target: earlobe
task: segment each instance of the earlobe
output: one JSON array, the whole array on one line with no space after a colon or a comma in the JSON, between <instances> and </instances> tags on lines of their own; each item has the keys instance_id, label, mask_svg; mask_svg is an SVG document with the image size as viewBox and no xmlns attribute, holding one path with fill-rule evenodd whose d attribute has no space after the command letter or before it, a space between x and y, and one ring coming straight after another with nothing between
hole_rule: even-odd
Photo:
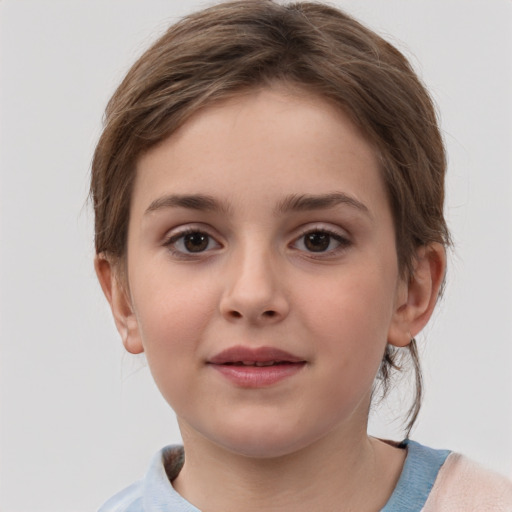
<instances>
[{"instance_id":1,"label":"earlobe","mask_svg":"<svg viewBox=\"0 0 512 512\"><path fill-rule=\"evenodd\" d=\"M418 248L413 274L407 283L401 282L397 295L398 300L388 335L388 343L395 346L404 347L424 328L431 316L435 307L444 278L446 266L446 255L444 247L438 243L434 243Z\"/></svg>"},{"instance_id":2,"label":"earlobe","mask_svg":"<svg viewBox=\"0 0 512 512\"><path fill-rule=\"evenodd\" d=\"M102 254L98 254L95 259L95 270L102 289L105 296L110 305L116 327L121 337L123 344L128 352L135 354L143 352L144 350L139 331L137 319L134 311L126 284L119 274L119 269L115 268L115 264L109 258Z\"/></svg>"}]
</instances>

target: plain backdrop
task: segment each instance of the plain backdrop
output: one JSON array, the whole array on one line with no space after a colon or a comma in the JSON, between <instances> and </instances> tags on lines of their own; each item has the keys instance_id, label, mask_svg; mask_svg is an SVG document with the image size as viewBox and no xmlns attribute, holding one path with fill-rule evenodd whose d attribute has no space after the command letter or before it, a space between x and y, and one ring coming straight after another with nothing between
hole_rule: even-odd
<instances>
[{"instance_id":1,"label":"plain backdrop","mask_svg":"<svg viewBox=\"0 0 512 512\"><path fill-rule=\"evenodd\" d=\"M170 0L0 0L1 60L0 298L1 302L0 505L1 512L93 511L110 495L142 476L153 453L163 446L180 440L173 414L154 386L143 359L124 353L93 272L92 214L86 202L91 154L100 132L103 107L132 62L172 22L205 2ZM367 0L334 2L371 26L405 52L433 94L437 104L449 156L447 215L456 244L450 258L447 290L436 315L421 340L427 394L414 438L428 445L460 451L490 467L512 477L512 68L512 0ZM400 440L399 392L371 420L372 433Z\"/></svg>"}]
</instances>

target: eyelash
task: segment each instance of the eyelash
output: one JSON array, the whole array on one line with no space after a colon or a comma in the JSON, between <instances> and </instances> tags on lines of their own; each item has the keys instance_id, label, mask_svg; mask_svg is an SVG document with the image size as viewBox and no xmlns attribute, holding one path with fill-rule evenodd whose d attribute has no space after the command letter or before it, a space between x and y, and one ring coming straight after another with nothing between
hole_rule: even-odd
<instances>
[{"instance_id":1,"label":"eyelash","mask_svg":"<svg viewBox=\"0 0 512 512\"><path fill-rule=\"evenodd\" d=\"M215 239L215 238L205 231L197 228L189 228L174 234L173 234L166 239L163 245L168 248L173 256L183 258L193 258L208 252L208 247L212 241L219 247L222 246ZM175 247L180 240L185 244L185 238L189 235L204 235L207 239L207 244L206 249L194 252L195 251L180 250Z\"/></svg>"},{"instance_id":2,"label":"eyelash","mask_svg":"<svg viewBox=\"0 0 512 512\"><path fill-rule=\"evenodd\" d=\"M332 240L336 241L338 245L335 248L318 251L303 249L298 249L307 253L309 257L320 258L330 256L335 256L350 246L351 242L348 238L333 230L327 229L323 227L315 227L306 229L297 237L291 245L294 246L300 241L305 245L305 237L308 235L324 235L329 237L327 243L331 246Z\"/></svg>"},{"instance_id":3,"label":"eyelash","mask_svg":"<svg viewBox=\"0 0 512 512\"><path fill-rule=\"evenodd\" d=\"M327 229L323 227L305 229L289 246L295 249L305 253L310 257L316 258L320 258L328 256L336 256L340 252L344 250L351 245L351 241L346 237L332 230ZM210 246L213 241L217 249L223 246L211 235L207 231L192 227L173 234L166 239L163 245L168 248L173 256L181 258L196 258L204 255L212 250ZM185 249L179 249L176 247L179 242L185 243L185 238L189 235L201 235L206 237L206 244L205 248L197 251L189 251ZM308 250L306 247L307 242L305 238L308 235L323 235L328 237L327 242L327 249L318 251ZM338 244L335 248L328 249L333 240ZM295 247L301 241L304 246L303 249Z\"/></svg>"}]
</instances>

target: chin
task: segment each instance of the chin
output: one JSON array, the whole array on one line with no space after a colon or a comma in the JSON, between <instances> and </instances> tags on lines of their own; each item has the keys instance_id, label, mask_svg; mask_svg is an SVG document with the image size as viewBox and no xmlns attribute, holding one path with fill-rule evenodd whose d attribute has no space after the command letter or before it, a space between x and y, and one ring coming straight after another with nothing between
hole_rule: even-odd
<instances>
[{"instance_id":1,"label":"chin","mask_svg":"<svg viewBox=\"0 0 512 512\"><path fill-rule=\"evenodd\" d=\"M241 456L258 459L268 459L284 457L299 453L316 444L326 437L337 436L336 433L343 424L343 415L330 411L322 416L314 410L305 415L300 412L300 408L294 407L290 410L282 404L278 407L234 407L227 410L211 412L206 415L185 418L178 416L183 438L194 444L194 440L205 447L209 444L214 450L218 449Z\"/></svg>"},{"instance_id":2,"label":"chin","mask_svg":"<svg viewBox=\"0 0 512 512\"><path fill-rule=\"evenodd\" d=\"M302 443L290 443L289 439L285 441L278 439L274 439L262 438L262 435L254 438L225 443L222 448L226 449L234 454L245 457L257 459L274 459L288 456L307 446L308 442Z\"/></svg>"},{"instance_id":3,"label":"chin","mask_svg":"<svg viewBox=\"0 0 512 512\"><path fill-rule=\"evenodd\" d=\"M321 436L316 433L297 432L297 427L287 428L282 425L274 425L253 423L245 426L239 425L235 428L231 427L224 431L222 436L208 437L215 443L222 448L234 454L246 457L258 459L270 459L288 456L298 452L310 445L315 443Z\"/></svg>"}]
</instances>

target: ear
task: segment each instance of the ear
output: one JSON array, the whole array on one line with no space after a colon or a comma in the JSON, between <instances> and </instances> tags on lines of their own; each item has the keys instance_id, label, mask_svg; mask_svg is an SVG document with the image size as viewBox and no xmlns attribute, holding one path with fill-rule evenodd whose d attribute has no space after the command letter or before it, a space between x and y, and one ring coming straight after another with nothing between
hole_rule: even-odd
<instances>
[{"instance_id":1,"label":"ear","mask_svg":"<svg viewBox=\"0 0 512 512\"><path fill-rule=\"evenodd\" d=\"M144 350L138 326L137 318L133 309L129 292L127 288L126 279L122 278L119 267L109 258L102 254L98 254L95 259L95 270L102 289L105 296L110 305L114 319L115 324L123 342L124 346L128 352L135 354L143 352Z\"/></svg>"},{"instance_id":2,"label":"ear","mask_svg":"<svg viewBox=\"0 0 512 512\"><path fill-rule=\"evenodd\" d=\"M446 255L444 247L437 242L418 248L413 273L408 282L402 281L399 285L397 293L397 302L388 334L388 343L398 347L404 347L422 330L432 315L444 278L446 267Z\"/></svg>"}]
</instances>

